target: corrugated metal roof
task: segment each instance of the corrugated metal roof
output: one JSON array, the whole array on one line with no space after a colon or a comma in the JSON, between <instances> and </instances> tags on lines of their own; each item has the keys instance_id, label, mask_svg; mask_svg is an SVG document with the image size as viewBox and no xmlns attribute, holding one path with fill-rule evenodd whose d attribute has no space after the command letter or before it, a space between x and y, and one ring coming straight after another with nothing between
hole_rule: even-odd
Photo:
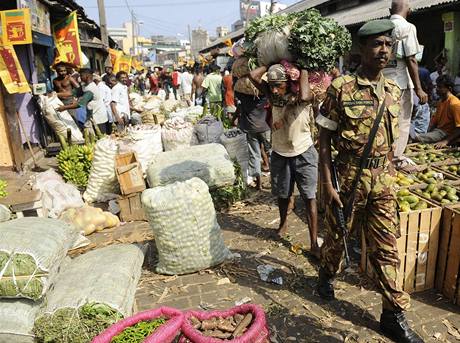
<instances>
[{"instance_id":1,"label":"corrugated metal roof","mask_svg":"<svg viewBox=\"0 0 460 343\"><path fill-rule=\"evenodd\" d=\"M352 8L349 8L332 14L328 16L335 19L340 25L351 25L365 22L370 20L388 17L390 13L389 9L391 5L391 0L380 0ZM435 6L446 3L459 2L458 0L411 0L410 3L412 10L418 10Z\"/></svg>"}]
</instances>

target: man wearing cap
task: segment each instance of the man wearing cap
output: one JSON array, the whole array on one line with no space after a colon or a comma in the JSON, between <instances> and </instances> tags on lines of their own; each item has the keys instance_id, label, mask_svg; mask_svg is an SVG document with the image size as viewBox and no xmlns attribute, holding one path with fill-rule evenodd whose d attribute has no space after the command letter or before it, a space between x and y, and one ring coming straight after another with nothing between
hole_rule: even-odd
<instances>
[{"instance_id":1,"label":"man wearing cap","mask_svg":"<svg viewBox=\"0 0 460 343\"><path fill-rule=\"evenodd\" d=\"M409 0L393 0L390 9L391 15L390 19L395 26L391 37L395 40L389 62L383 71L384 77L394 80L400 88L402 92L400 104L399 127L399 135L394 153L397 167L403 168L407 166L411 161L403 156L408 141L413 107L413 89L419 100L420 105L428 102L428 97L423 88L419 77L418 66L416 55L423 52L422 48L419 44L417 37L417 31L415 26L407 21L406 19L410 12Z\"/></svg>"},{"instance_id":2,"label":"man wearing cap","mask_svg":"<svg viewBox=\"0 0 460 343\"><path fill-rule=\"evenodd\" d=\"M335 299L333 284L333 278L340 268L344 251L343 232L338 228L332 208L336 205L345 209L353 192L355 194L353 227L362 227L368 249L368 256L376 275L376 285L382 295L383 312L380 319L380 326L383 332L398 342L418 343L423 341L408 325L403 311L409 308L410 298L397 283L400 263L396 239L400 236L397 215L397 206L394 185L396 172L392 163L393 154L398 136L398 120L401 92L395 81L385 78L382 73L390 57L393 41L391 35L394 25L389 19L371 21L362 26L358 32L362 64L355 74L342 76L334 80L327 92L327 97L317 118L317 122L320 127L320 171L325 190L325 201L329 205L326 215L327 229L324 243L321 250L321 260L319 273L318 294L327 301ZM361 163L361 159L378 113L383 114L361 177L356 179ZM341 189L340 194L332 187L331 170L331 142L338 152L335 162L338 173L338 179ZM356 189L351 189L355 179L358 181Z\"/></svg>"},{"instance_id":3,"label":"man wearing cap","mask_svg":"<svg viewBox=\"0 0 460 343\"><path fill-rule=\"evenodd\" d=\"M317 209L316 198L318 166L318 154L313 144L311 133L311 127L310 114L312 110L311 101L313 97L308 80L308 74L307 70L301 70L298 93L293 91L284 66L280 64L274 64L267 69L264 65L250 72L249 77L256 87L267 96L272 107L272 150L270 167L271 175L272 193L277 197L280 217L280 224L278 234L282 238L287 232L287 218L289 207L289 200L296 184L302 198L306 204L307 221L310 232L311 252L314 256L319 257L319 249L317 241ZM267 73L267 81L262 80L265 73Z\"/></svg>"}]
</instances>

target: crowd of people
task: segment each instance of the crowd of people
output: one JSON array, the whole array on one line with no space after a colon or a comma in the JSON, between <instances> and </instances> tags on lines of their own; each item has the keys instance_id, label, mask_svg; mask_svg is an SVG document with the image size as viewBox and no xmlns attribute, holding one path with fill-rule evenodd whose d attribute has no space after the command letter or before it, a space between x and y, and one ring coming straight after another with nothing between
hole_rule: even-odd
<instances>
[{"instance_id":1,"label":"crowd of people","mask_svg":"<svg viewBox=\"0 0 460 343\"><path fill-rule=\"evenodd\" d=\"M458 144L460 140L460 76L453 78L448 75L444 53L436 59L437 67L432 73L418 64L417 55L424 53L418 41L416 27L406 20L410 10L408 0L392 1L391 18L367 23L359 31L360 62L353 66L353 72L336 68L329 76L330 86L320 99L311 89L308 71L283 62L251 70L243 57L236 58L224 67L216 65L174 68L168 67L145 70L130 77L125 71L113 75L111 66L100 76L85 68L76 73L62 64L56 66L57 77L54 81L55 90L64 104L60 109L70 111L82 127L89 124L87 118L92 118L102 132L110 134L114 123L120 129L129 124L138 122L137 111L130 103L128 90L131 86L142 94L149 93L164 99L173 98L186 102L188 106L200 105L208 109L210 114L239 128L246 133L249 155L248 184L258 189L262 188L261 176L270 174L272 194L277 198L280 220L277 236L281 238L286 235L288 227L287 217L294 207L293 194L296 185L303 201L310 233L311 253L320 260L318 294L325 299L334 299L333 279L341 265L345 247L342 233L338 229L336 209L341 207L346 221L353 217L361 224L369 251L369 259L378 277L377 285L383 297L382 330L400 342L424 342L408 325L403 313L409 306L409 297L396 282L400 263L396 242L398 234L397 204L393 187L396 170L408 168L413 162L404 155L408 141L432 143L439 147ZM325 239L321 250L318 244L318 214L316 198L319 178L325 191L324 197L327 205ZM340 190L333 186L336 180L341 186ZM332 158L333 148L338 155ZM319 138L313 133L319 129Z\"/></svg>"}]
</instances>

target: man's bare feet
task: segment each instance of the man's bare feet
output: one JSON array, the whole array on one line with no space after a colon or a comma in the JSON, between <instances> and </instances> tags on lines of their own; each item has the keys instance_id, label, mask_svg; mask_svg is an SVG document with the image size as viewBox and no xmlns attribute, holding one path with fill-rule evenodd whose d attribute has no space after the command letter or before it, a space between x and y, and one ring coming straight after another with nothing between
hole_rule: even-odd
<instances>
[{"instance_id":1,"label":"man's bare feet","mask_svg":"<svg viewBox=\"0 0 460 343\"><path fill-rule=\"evenodd\" d=\"M287 225L282 225L284 226L280 226L277 232L277 236L280 238L282 238L287 235L288 227Z\"/></svg>"}]
</instances>

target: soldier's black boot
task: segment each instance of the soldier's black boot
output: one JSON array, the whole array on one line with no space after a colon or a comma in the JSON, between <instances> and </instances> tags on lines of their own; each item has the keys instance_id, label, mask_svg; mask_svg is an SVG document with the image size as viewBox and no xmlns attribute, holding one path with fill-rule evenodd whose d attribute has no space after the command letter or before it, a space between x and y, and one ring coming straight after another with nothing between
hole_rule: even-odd
<instances>
[{"instance_id":1,"label":"soldier's black boot","mask_svg":"<svg viewBox=\"0 0 460 343\"><path fill-rule=\"evenodd\" d=\"M390 337L397 343L424 343L423 339L414 331L410 328L408 323L403 312L399 311L386 310L384 309L381 315L380 322L380 327L383 332Z\"/></svg>"},{"instance_id":2,"label":"soldier's black boot","mask_svg":"<svg viewBox=\"0 0 460 343\"><path fill-rule=\"evenodd\" d=\"M330 301L335 299L334 288L333 283L333 279L330 275L324 268L320 268L319 271L319 277L317 289L318 293L322 299Z\"/></svg>"}]
</instances>

